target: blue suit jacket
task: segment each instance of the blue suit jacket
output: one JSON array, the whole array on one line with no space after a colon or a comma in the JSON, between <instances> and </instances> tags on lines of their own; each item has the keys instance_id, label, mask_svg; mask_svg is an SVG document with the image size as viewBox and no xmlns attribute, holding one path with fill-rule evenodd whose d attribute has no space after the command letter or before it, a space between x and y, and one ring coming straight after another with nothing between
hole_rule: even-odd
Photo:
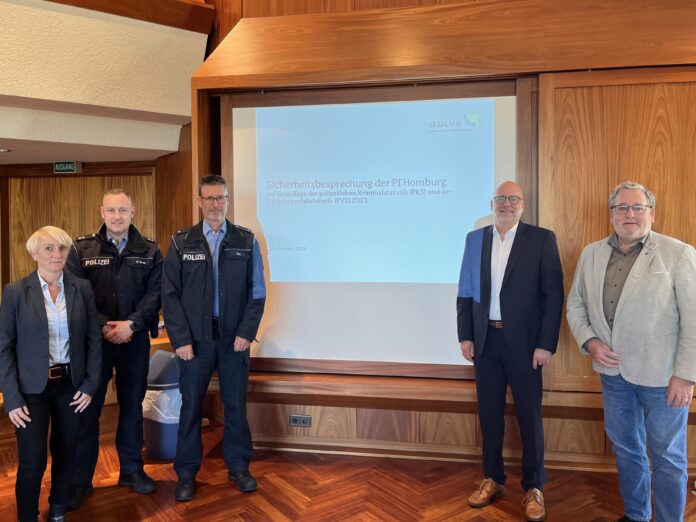
<instances>
[{"instance_id":1,"label":"blue suit jacket","mask_svg":"<svg viewBox=\"0 0 696 522\"><path fill-rule=\"evenodd\" d=\"M530 361L535 348L541 348L555 353L558 340L564 298L562 268L555 236L552 231L520 222L513 243L503 279L500 300L504 336L508 345L523 363ZM458 337L460 341L469 340L474 342L474 355L480 355L484 348L488 329L491 285L491 254L493 235L492 226L470 232L467 236L465 251L461 270L457 303Z\"/></svg>"},{"instance_id":2,"label":"blue suit jacket","mask_svg":"<svg viewBox=\"0 0 696 522\"><path fill-rule=\"evenodd\" d=\"M4 408L7 412L25 405L22 393L35 394L41 393L47 385L49 362L49 334L44 298L37 273L33 272L29 276L6 286L0 306L0 385L4 398ZM98 315L91 286L88 281L75 277L64 271L63 277L69 332L69 351L72 385L90 396L94 396L100 379L101 365L101 334Z\"/></svg>"}]
</instances>

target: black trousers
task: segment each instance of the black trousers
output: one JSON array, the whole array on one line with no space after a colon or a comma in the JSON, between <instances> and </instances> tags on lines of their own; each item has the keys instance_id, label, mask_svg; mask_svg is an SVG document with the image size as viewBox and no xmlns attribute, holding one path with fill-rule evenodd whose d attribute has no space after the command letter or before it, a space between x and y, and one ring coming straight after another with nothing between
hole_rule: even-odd
<instances>
[{"instance_id":1,"label":"black trousers","mask_svg":"<svg viewBox=\"0 0 696 522\"><path fill-rule=\"evenodd\" d=\"M49 381L43 392L38 394L24 394L31 420L25 428L15 428L18 450L18 467L15 490L19 521L37 520L42 477L47 465L47 451L50 424L50 449L52 458L51 473L51 487L49 499L50 504L66 504L68 500L75 449L81 416L85 413L75 413L73 408L69 406L76 391L69 376L61 380Z\"/></svg>"},{"instance_id":2,"label":"black trousers","mask_svg":"<svg viewBox=\"0 0 696 522\"><path fill-rule=\"evenodd\" d=\"M182 398L177 444L177 451L174 469L180 479L193 479L199 471L202 461L201 426L202 408L213 370L217 369L220 386L220 395L223 402L224 412L223 455L229 472L246 471L253 452L251 435L246 416L246 403L249 369L249 352L234 352L232 338L224 338L218 341L198 342L193 344L194 358L189 361L179 360L180 382L179 386Z\"/></svg>"},{"instance_id":3,"label":"black trousers","mask_svg":"<svg viewBox=\"0 0 696 522\"><path fill-rule=\"evenodd\" d=\"M509 384L512 392L522 443L522 487L526 491L532 488L542 489L546 479L544 464L544 437L541 411L542 391L542 379L541 368L533 370L531 356L527 364L520 364L520 358L512 353L513 347L508 346L504 338L503 330L489 327L483 353L475 357L474 364L476 375L478 409L483 441L483 465L485 478L491 478L500 484L504 484L506 479L504 471L503 450L505 423L504 415L505 411L507 386Z\"/></svg>"},{"instance_id":4,"label":"black trousers","mask_svg":"<svg viewBox=\"0 0 696 522\"><path fill-rule=\"evenodd\" d=\"M100 385L90 407L86 412L81 426L72 483L77 484L91 483L99 456L99 439L100 425L99 421L109 384L115 371L115 377L119 407L119 416L115 442L122 474L129 474L143 469L142 449L143 443L143 423L142 404L146 392L149 361L150 340L147 332L143 330L134 333L133 339L128 343L116 345L102 339L102 371Z\"/></svg>"}]
</instances>

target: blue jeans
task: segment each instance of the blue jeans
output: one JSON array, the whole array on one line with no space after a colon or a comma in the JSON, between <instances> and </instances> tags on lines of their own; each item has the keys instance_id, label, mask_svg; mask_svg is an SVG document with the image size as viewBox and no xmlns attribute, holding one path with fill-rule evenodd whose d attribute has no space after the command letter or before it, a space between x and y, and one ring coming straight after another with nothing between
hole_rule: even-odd
<instances>
[{"instance_id":1,"label":"blue jeans","mask_svg":"<svg viewBox=\"0 0 696 522\"><path fill-rule=\"evenodd\" d=\"M652 387L633 384L625 380L621 375L613 376L601 375L604 406L605 430L613 445L618 471L621 494L624 502L624 514L634 520L649 521L651 517L651 478L655 497L655 522L674 522L683 520L687 491L687 469L686 436L688 407L675 408L667 405L666 396L667 387ZM652 463L652 476L646 448L646 437Z\"/></svg>"}]
</instances>

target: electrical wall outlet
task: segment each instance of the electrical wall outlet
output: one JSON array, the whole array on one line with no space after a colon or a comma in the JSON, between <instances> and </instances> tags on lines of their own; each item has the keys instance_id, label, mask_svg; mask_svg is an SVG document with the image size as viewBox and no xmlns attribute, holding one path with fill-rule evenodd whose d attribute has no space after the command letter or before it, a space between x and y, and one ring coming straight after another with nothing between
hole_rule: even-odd
<instances>
[{"instance_id":1,"label":"electrical wall outlet","mask_svg":"<svg viewBox=\"0 0 696 522\"><path fill-rule=\"evenodd\" d=\"M289 425L295 427L311 427L311 415L291 414L289 417Z\"/></svg>"}]
</instances>

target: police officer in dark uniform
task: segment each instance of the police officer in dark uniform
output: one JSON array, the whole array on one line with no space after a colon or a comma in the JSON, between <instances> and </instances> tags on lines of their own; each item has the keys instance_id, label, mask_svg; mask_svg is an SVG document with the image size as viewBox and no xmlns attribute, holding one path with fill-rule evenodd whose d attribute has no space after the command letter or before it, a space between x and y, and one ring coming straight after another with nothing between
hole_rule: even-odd
<instances>
[{"instance_id":1,"label":"police officer in dark uniform","mask_svg":"<svg viewBox=\"0 0 696 522\"><path fill-rule=\"evenodd\" d=\"M119 485L130 487L137 493L146 494L156 490L156 483L144 472L142 459L143 427L142 404L146 391L150 344L149 334L157 337L161 292L162 256L157 245L153 240L143 237L131 223L135 210L130 197L123 189L112 189L104 195L101 213L104 223L97 234L77 238L68 259L67 268L74 274L90 281L94 291L103 338L102 347L102 380L91 407L86 413L81 425L72 482L73 488L68 510L73 510L81 507L85 496L93 493L92 480L99 454L99 419L109 383L116 369L117 398L120 406L116 443L120 464Z\"/></svg>"},{"instance_id":2,"label":"police officer in dark uniform","mask_svg":"<svg viewBox=\"0 0 696 522\"><path fill-rule=\"evenodd\" d=\"M202 463L201 429L202 406L213 371L217 369L224 408L223 454L228 470L228 478L243 492L255 491L257 482L249 472L249 464L252 454L252 439L246 416L246 400L249 366L249 348L256 335L263 312L266 292L260 250L252 232L225 219L230 200L224 178L212 175L200 179L198 202L204 217L203 221L174 235L164 263L162 287L162 304L169 338L180 360L180 388L182 399L176 457L174 468L179 479L175 491L176 501L190 501L195 493L195 478Z\"/></svg>"}]
</instances>

